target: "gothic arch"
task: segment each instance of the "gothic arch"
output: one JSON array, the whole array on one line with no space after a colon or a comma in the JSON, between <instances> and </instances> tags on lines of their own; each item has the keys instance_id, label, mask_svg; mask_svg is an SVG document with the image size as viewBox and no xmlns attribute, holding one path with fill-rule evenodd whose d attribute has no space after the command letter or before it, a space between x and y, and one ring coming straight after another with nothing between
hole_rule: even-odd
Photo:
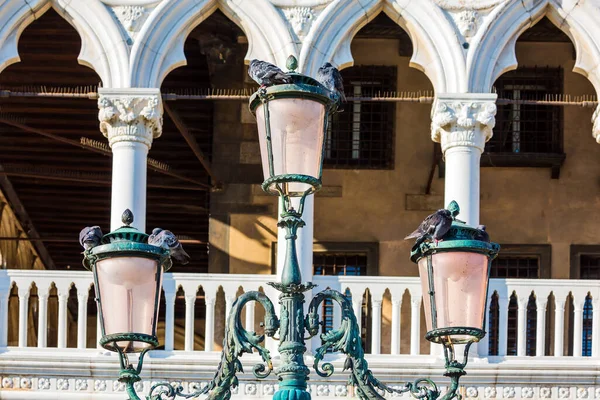
<instances>
[{"instance_id":1,"label":"gothic arch","mask_svg":"<svg viewBox=\"0 0 600 400\"><path fill-rule=\"evenodd\" d=\"M528 9L522 1L510 1L500 6L490 14L487 26L482 27L482 34L473 41L474 50L468 57L467 61L468 75L468 89L472 92L490 92L493 84L498 77L504 73L517 67L515 48L518 37L542 18L546 16L560 29L568 35L575 46L576 56L574 71L587 77L600 94L600 72L598 68L600 64L600 30L597 22L600 17L600 9L591 2L563 2L569 5L557 0L538 0Z\"/></svg>"},{"instance_id":2,"label":"gothic arch","mask_svg":"<svg viewBox=\"0 0 600 400\"><path fill-rule=\"evenodd\" d=\"M392 0L370 0L366 1L341 1L330 4L319 16L314 27L305 39L300 56L300 65L304 73L314 75L319 67L326 61L332 61L342 68L354 64L350 47L352 39L360 29L382 11L399 24L410 36L414 49L410 64L427 75L437 92L458 92L465 84L465 65L463 53L452 26L439 7L431 0L410 1Z\"/></svg>"},{"instance_id":3,"label":"gothic arch","mask_svg":"<svg viewBox=\"0 0 600 400\"><path fill-rule=\"evenodd\" d=\"M290 54L297 55L296 45L282 16L268 0L239 1L233 0L165 0L153 10L141 30L138 38L132 49L131 64L131 82L133 87L160 87L162 81L170 71L187 63L183 50L185 41L190 32L218 8L241 28L248 37L249 47L246 59L258 58L281 65L285 65L285 61Z\"/></svg>"},{"instance_id":4,"label":"gothic arch","mask_svg":"<svg viewBox=\"0 0 600 400\"><path fill-rule=\"evenodd\" d=\"M0 14L0 71L12 64L19 61L18 46L19 37L26 27L52 7L78 31L82 41L82 45L78 60L82 64L94 69L101 79L105 87L129 87L128 76L128 50L115 19L104 4L98 0L84 1L49 0L10 0L4 3Z\"/></svg>"}]
</instances>

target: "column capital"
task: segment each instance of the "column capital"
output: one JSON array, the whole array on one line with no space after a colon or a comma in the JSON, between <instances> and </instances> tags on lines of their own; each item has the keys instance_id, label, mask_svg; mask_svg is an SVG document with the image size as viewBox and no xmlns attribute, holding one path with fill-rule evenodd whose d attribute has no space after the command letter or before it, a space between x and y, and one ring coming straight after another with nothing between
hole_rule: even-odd
<instances>
[{"instance_id":1,"label":"column capital","mask_svg":"<svg viewBox=\"0 0 600 400\"><path fill-rule=\"evenodd\" d=\"M431 128L432 141L441 143L443 152L453 147L474 147L483 152L485 143L493 136L492 130L495 126L496 104L497 95L492 93L463 93L453 94L445 93L437 95L432 108L431 117L432 121Z\"/></svg>"},{"instance_id":2,"label":"column capital","mask_svg":"<svg viewBox=\"0 0 600 400\"><path fill-rule=\"evenodd\" d=\"M149 149L153 139L159 137L162 133L162 127L163 109L160 89L154 88L136 88L116 89L100 88L98 101L100 129L104 136L108 138L111 148L115 143L124 142L136 142L145 144Z\"/></svg>"},{"instance_id":3,"label":"column capital","mask_svg":"<svg viewBox=\"0 0 600 400\"><path fill-rule=\"evenodd\" d=\"M595 110L592 117L592 121L593 125L592 132L594 137L599 144L600 142L600 105L598 105Z\"/></svg>"}]
</instances>

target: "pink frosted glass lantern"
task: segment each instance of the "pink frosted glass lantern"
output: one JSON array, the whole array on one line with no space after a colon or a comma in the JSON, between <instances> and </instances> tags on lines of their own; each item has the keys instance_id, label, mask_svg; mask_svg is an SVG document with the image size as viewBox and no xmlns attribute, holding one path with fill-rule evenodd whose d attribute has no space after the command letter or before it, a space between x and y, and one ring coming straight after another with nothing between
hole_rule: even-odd
<instances>
[{"instance_id":1,"label":"pink frosted glass lantern","mask_svg":"<svg viewBox=\"0 0 600 400\"><path fill-rule=\"evenodd\" d=\"M297 65L297 61L293 56L288 61L289 75L293 83L276 85L260 89L250 98L250 110L256 115L264 178L263 189L270 194L282 194L292 197L301 197L319 190L321 186L322 167L324 150L324 140L329 114L333 110L335 102L331 99L331 93L316 80L307 76L293 72Z\"/></svg>"},{"instance_id":2,"label":"pink frosted glass lantern","mask_svg":"<svg viewBox=\"0 0 600 400\"><path fill-rule=\"evenodd\" d=\"M426 339L438 343L463 343L476 342L485 336L485 323L487 294L491 261L495 258L499 250L499 246L481 238L481 231L455 220L450 230L437 245L431 242L425 242L413 249L411 259L418 264L419 273L421 281L427 329Z\"/></svg>"},{"instance_id":3,"label":"pink frosted glass lantern","mask_svg":"<svg viewBox=\"0 0 600 400\"><path fill-rule=\"evenodd\" d=\"M156 333L158 313L160 301L163 272L171 267L171 261L168 250L147 243L148 235L129 226L133 219L125 220L130 214L124 213L124 226L103 236L101 244L85 252L84 266L93 271L102 335L99 343L108 350L126 353L139 352L154 348L159 345Z\"/></svg>"}]
</instances>

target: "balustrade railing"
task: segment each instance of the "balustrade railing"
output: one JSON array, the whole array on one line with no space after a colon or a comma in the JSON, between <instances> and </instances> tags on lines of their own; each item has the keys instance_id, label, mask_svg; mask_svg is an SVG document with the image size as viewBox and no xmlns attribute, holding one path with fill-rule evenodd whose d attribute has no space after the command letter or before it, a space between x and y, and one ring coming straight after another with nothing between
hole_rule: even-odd
<instances>
[{"instance_id":1,"label":"balustrade railing","mask_svg":"<svg viewBox=\"0 0 600 400\"><path fill-rule=\"evenodd\" d=\"M491 354L503 357L508 355L525 356L588 356L599 357L600 313L596 311L600 305L600 281L582 280L548 280L492 279L490 283L487 315L492 316L491 331L476 349L483 358ZM70 346L85 349L88 345L88 299L93 280L90 272L19 270L1 270L0 275L0 347L49 347L46 333L49 326L48 311L50 294L57 298L56 348L67 348L68 326L76 326L76 344L71 341ZM327 288L339 290L351 296L358 322L364 323L365 341L370 354L421 354L422 332L422 294L418 277L383 277L315 276L313 281L320 286L315 290ZM240 291L263 290L276 301L266 282L276 278L269 275L197 274L167 273L163 281L164 299L164 349L169 352L175 349L176 320L175 315L176 298L184 298L183 336L183 350L194 350L196 335L204 336L204 351L215 351L215 334L219 324L217 312L226 313ZM197 332L195 311L199 288L203 292L204 308L204 332ZM250 330L255 329L255 316L254 303L249 303L245 312L245 327ZM34 286L37 293L36 318L33 324L29 301ZM334 307L326 311L334 326L339 318L339 310ZM37 343L28 345L28 329L36 328ZM68 324L69 310L77 310L75 320ZM9 332L16 332L16 342L8 343ZM224 304L220 310L216 308L218 296ZM436 354L437 346L431 346L430 354ZM76 301L73 293L73 288L77 289Z\"/></svg>"}]
</instances>

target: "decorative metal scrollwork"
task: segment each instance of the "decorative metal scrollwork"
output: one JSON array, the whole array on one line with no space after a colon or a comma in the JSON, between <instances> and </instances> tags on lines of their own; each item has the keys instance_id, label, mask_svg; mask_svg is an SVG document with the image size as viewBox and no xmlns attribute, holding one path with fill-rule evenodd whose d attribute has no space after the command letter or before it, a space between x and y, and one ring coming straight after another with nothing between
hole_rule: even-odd
<instances>
[{"instance_id":1,"label":"decorative metal scrollwork","mask_svg":"<svg viewBox=\"0 0 600 400\"><path fill-rule=\"evenodd\" d=\"M208 394L207 400L229 400L231 396L231 389L239 385L236 374L243 371L242 364L239 359L244 353L251 353L255 350L259 353L264 363L260 363L254 366L253 371L255 376L262 379L270 375L273 367L269 351L260 345L266 336L272 337L280 326L272 303L263 293L252 291L240 295L233 304L227 323L221 359L214 378L204 387L190 393L183 393L183 386L175 387L166 382L154 384L145 400L173 400L177 397L188 399L197 397L204 394ZM256 301L262 304L265 310L265 320L264 329L265 335L259 335L254 332L250 332L244 329L241 320L241 312L245 304L250 301ZM128 361L125 353L120 353L123 371L120 380L126 383L129 398L133 400L141 400L135 391L134 384L140 380L139 376L145 352L140 355L137 369L134 369Z\"/></svg>"}]
</instances>

